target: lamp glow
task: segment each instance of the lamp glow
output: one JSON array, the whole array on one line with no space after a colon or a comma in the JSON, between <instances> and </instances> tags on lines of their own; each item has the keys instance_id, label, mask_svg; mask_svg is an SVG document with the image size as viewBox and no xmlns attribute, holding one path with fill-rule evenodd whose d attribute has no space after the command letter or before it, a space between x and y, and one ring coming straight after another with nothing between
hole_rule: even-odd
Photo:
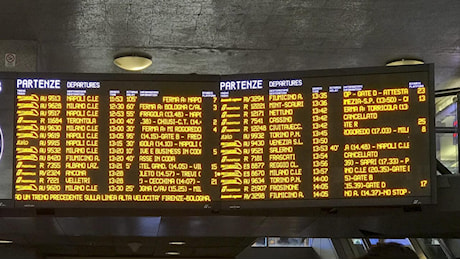
<instances>
[{"instance_id":1,"label":"lamp glow","mask_svg":"<svg viewBox=\"0 0 460 260\"><path fill-rule=\"evenodd\" d=\"M183 241L172 241L168 243L170 244L168 245L184 245L187 243Z\"/></svg>"},{"instance_id":2,"label":"lamp glow","mask_svg":"<svg viewBox=\"0 0 460 260\"><path fill-rule=\"evenodd\" d=\"M180 255L180 253L176 251L171 251L167 252L164 254L172 256L176 256Z\"/></svg>"},{"instance_id":3,"label":"lamp glow","mask_svg":"<svg viewBox=\"0 0 460 260\"><path fill-rule=\"evenodd\" d=\"M386 66L394 66L411 65L419 65L424 64L424 62L423 60L409 59L402 59L393 61L387 63Z\"/></svg>"}]
</instances>

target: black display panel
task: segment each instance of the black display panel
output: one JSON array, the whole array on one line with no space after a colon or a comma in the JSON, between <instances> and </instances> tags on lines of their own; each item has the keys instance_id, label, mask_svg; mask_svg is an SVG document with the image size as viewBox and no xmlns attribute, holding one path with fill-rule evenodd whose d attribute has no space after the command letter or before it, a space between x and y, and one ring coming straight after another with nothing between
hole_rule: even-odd
<instances>
[{"instance_id":1,"label":"black display panel","mask_svg":"<svg viewBox=\"0 0 460 260\"><path fill-rule=\"evenodd\" d=\"M235 106L234 112L240 124L232 123L235 133L221 133L221 144L232 142L241 144L242 153L228 157L241 163L241 175L233 180L242 184L227 184L228 199L222 198L226 207L264 207L269 200L272 207L333 206L386 205L432 203L434 196L434 138L434 112L432 79L426 66L421 71L414 67L303 72L245 75L225 77L221 82L220 89L221 102ZM231 175L234 171L225 169L229 164L221 160L222 175ZM222 110L222 114L229 112Z\"/></svg>"},{"instance_id":2,"label":"black display panel","mask_svg":"<svg viewBox=\"0 0 460 260\"><path fill-rule=\"evenodd\" d=\"M374 68L219 76L166 76L87 74L60 75L30 74L16 77L7 84L9 89L16 89L15 136L14 185L16 206L59 207L205 207L217 202L224 207L256 208L393 205L435 203L434 123L434 106L432 65L391 68Z\"/></svg>"},{"instance_id":3,"label":"black display panel","mask_svg":"<svg viewBox=\"0 0 460 260\"><path fill-rule=\"evenodd\" d=\"M15 195L16 205L59 206L83 207L88 206L133 206L150 207L155 203L161 207L172 203L182 207L195 207L218 199L217 189L205 184L209 181L212 138L202 138L212 135L212 116L206 111L211 111L216 100L214 90L217 81L216 77L150 77L127 79L122 77L118 80L106 75L72 75L52 78L40 76L20 78L16 80L17 95L16 142L16 170Z\"/></svg>"}]
</instances>

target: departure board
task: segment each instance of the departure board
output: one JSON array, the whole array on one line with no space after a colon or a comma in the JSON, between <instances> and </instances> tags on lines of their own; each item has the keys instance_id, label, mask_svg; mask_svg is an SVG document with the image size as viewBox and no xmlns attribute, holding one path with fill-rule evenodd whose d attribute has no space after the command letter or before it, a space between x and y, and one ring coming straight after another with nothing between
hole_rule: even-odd
<instances>
[{"instance_id":1,"label":"departure board","mask_svg":"<svg viewBox=\"0 0 460 260\"><path fill-rule=\"evenodd\" d=\"M224 207L260 208L421 204L435 202L433 136L433 97L432 66L424 65L395 68L374 68L219 76L181 75L156 76L91 74L61 75L36 74L17 77L7 82L6 87L16 91L12 98L16 103L11 126L15 125L14 158L0 160L14 166L14 198L16 206L59 207L210 207L215 201Z\"/></svg>"},{"instance_id":2,"label":"departure board","mask_svg":"<svg viewBox=\"0 0 460 260\"><path fill-rule=\"evenodd\" d=\"M430 100L430 76L425 72L400 73L372 73L359 75L309 76L301 73L265 75L267 74L234 76L226 77L220 84L222 130L221 135L221 160L222 190L229 194L221 194L223 200L236 200L226 205L241 205L240 200L249 202L243 206L264 206L264 203L252 203L258 200L272 202L276 207L309 205L318 206L354 205L388 203L388 198L395 202L417 204L430 197L433 191L432 181L433 167L432 135L433 123L430 117L433 104ZM235 118L225 120L230 116Z\"/></svg>"},{"instance_id":3,"label":"departure board","mask_svg":"<svg viewBox=\"0 0 460 260\"><path fill-rule=\"evenodd\" d=\"M42 78L17 78L16 159L16 167L15 198L17 202L43 202L44 206L50 202L156 202L160 204L170 202L211 202L211 194L216 193L206 187L206 178L211 175L210 168L211 149L205 149L213 141L203 136L212 136L211 117L204 115L217 100L212 90L216 82L132 81L69 80Z\"/></svg>"}]
</instances>

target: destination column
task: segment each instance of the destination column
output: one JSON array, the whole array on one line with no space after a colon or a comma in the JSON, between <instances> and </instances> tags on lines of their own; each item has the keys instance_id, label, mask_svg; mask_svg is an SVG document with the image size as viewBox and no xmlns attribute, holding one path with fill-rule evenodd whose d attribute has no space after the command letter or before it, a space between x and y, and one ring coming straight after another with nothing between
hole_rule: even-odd
<instances>
[{"instance_id":1,"label":"destination column","mask_svg":"<svg viewBox=\"0 0 460 260\"><path fill-rule=\"evenodd\" d=\"M302 80L278 80L269 82L270 89L269 98L269 177L270 181L269 190L269 198L273 200L298 199L303 199L305 195L301 188L302 178L302 169L299 164L304 154L295 152L295 149L303 146L302 131L304 127L300 121L296 120L296 113L304 107L304 97L302 93L298 93L296 87L302 86Z\"/></svg>"}]
</instances>

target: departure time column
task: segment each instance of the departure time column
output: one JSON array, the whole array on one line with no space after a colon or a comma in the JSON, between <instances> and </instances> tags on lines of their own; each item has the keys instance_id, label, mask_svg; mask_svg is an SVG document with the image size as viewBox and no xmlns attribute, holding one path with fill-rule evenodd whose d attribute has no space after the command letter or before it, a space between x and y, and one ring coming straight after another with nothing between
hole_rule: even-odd
<instances>
[{"instance_id":1,"label":"departure time column","mask_svg":"<svg viewBox=\"0 0 460 260\"><path fill-rule=\"evenodd\" d=\"M125 110L124 97L119 90L110 90L109 105L109 167L108 188L109 192L121 192L125 191L124 178L124 168L125 154L124 141L126 137L125 134Z\"/></svg>"},{"instance_id":2,"label":"departure time column","mask_svg":"<svg viewBox=\"0 0 460 260\"><path fill-rule=\"evenodd\" d=\"M329 145L328 120L328 92L322 90L322 87L313 87L312 90L312 153L313 175L313 198L329 198L329 161L328 157Z\"/></svg>"}]
</instances>

